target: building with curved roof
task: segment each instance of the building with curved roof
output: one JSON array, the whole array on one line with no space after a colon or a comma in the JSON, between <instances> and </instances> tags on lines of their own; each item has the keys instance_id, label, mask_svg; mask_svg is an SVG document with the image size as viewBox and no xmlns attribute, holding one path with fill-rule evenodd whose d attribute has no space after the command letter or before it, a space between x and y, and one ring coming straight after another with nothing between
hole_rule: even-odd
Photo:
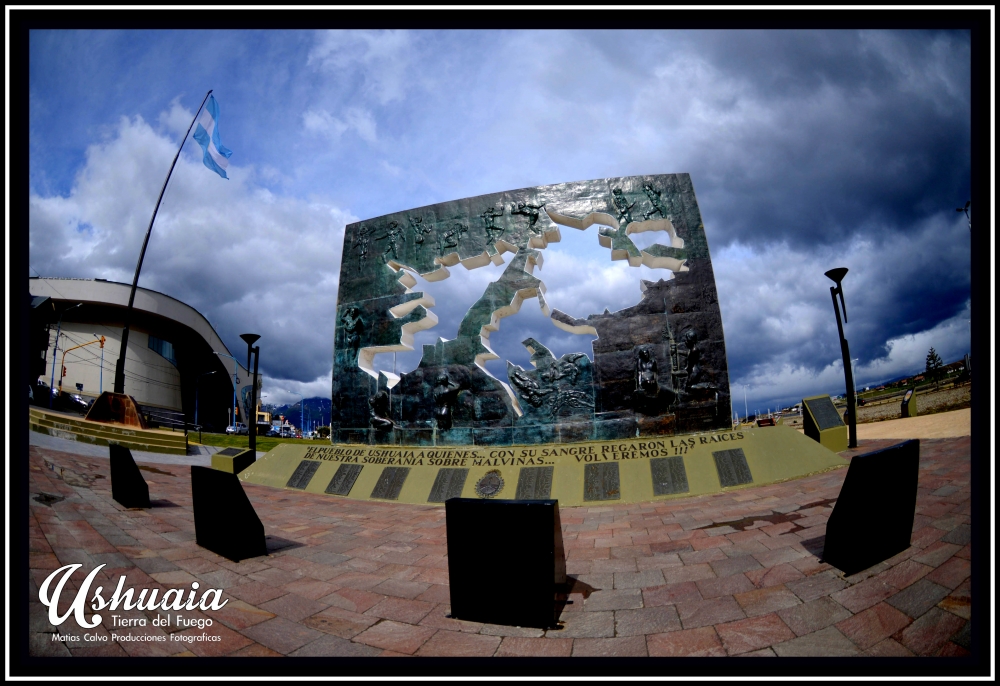
<instances>
[{"instance_id":1,"label":"building with curved roof","mask_svg":"<svg viewBox=\"0 0 1000 686\"><path fill-rule=\"evenodd\" d=\"M250 389L251 376L203 315L194 308L168 295L140 287L136 289L125 368L125 393L132 396L144 411L193 423L202 424L206 430L222 431L232 420L235 397L243 398L242 388ZM113 391L115 369L131 285L99 279L29 278L29 291L33 301L35 325L49 329L38 338L48 346L31 354L44 357L45 369L39 380L59 388L60 367L65 367L62 390L80 394L86 400L98 397L102 391ZM239 409L240 421L249 413ZM103 350L98 340L104 336Z\"/></svg>"}]
</instances>

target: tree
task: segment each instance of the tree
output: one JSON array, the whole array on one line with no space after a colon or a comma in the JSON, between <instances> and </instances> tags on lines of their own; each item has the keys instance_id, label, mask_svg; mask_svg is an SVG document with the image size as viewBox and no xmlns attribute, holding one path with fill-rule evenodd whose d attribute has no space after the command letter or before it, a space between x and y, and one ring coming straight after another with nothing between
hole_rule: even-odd
<instances>
[{"instance_id":1,"label":"tree","mask_svg":"<svg viewBox=\"0 0 1000 686\"><path fill-rule=\"evenodd\" d=\"M943 364L942 360L933 347L931 347L927 355L926 360L925 375L931 380L935 381L936 386L941 374Z\"/></svg>"}]
</instances>

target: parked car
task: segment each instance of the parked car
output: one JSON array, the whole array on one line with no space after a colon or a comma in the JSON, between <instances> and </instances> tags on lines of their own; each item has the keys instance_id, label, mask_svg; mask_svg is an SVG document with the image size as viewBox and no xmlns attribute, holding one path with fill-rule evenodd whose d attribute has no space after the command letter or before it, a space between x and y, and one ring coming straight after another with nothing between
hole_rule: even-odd
<instances>
[{"instance_id":1,"label":"parked car","mask_svg":"<svg viewBox=\"0 0 1000 686\"><path fill-rule=\"evenodd\" d=\"M280 437L280 430L276 428L272 428L267 432L266 436L269 437Z\"/></svg>"},{"instance_id":2,"label":"parked car","mask_svg":"<svg viewBox=\"0 0 1000 686\"><path fill-rule=\"evenodd\" d=\"M231 425L226 428L226 435L248 435L248 430L245 424L241 423L237 423L235 426Z\"/></svg>"}]
</instances>

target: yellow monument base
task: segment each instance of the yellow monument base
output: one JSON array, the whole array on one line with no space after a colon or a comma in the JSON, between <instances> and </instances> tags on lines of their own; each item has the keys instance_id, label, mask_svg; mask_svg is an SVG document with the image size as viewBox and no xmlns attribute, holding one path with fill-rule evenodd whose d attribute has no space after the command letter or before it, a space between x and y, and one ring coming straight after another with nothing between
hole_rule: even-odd
<instances>
[{"instance_id":1,"label":"yellow monument base","mask_svg":"<svg viewBox=\"0 0 1000 686\"><path fill-rule=\"evenodd\" d=\"M250 483L362 500L380 500L439 505L451 497L494 497L504 499L556 499L564 506L628 503L707 494L788 480L848 465L848 461L795 430L781 425L675 436L529 446L387 447L356 445L307 445L281 444L239 474L240 479Z\"/></svg>"}]
</instances>

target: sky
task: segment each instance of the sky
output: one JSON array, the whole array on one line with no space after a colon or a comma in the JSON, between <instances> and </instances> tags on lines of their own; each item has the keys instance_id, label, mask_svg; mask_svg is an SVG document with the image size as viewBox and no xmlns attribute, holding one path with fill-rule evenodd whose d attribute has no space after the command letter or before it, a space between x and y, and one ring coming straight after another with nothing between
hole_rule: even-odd
<instances>
[{"instance_id":1,"label":"sky","mask_svg":"<svg viewBox=\"0 0 1000 686\"><path fill-rule=\"evenodd\" d=\"M235 355L245 348L239 333L259 332L265 401L275 405L330 394L335 307L345 224L398 211L491 192L613 176L690 173L714 263L735 412L773 409L819 393L844 393L843 367L826 270L846 266L847 335L859 386L920 371L930 346L948 363L970 352L970 225L960 208L971 196L970 34L966 31L786 30L567 31L249 30L38 30L29 35L29 274L131 281L142 240L166 172L204 95L214 89L222 143L233 151L226 181L204 167L197 142L186 141L156 219L138 285L171 295L203 313ZM562 228L562 241L548 245L540 272L550 306L577 317L630 306L640 301L639 279L668 278L670 272L612 262L595 233ZM380 368L407 372L419 363L420 345L453 336L465 311L503 270L492 266L470 271L454 268L450 279L420 286L435 297L439 325L417 336L415 352L375 358ZM521 340L533 336L558 354L591 351L590 338L563 333L529 300L489 338L500 358L487 368L506 381L506 360L528 366Z\"/></svg>"}]
</instances>

